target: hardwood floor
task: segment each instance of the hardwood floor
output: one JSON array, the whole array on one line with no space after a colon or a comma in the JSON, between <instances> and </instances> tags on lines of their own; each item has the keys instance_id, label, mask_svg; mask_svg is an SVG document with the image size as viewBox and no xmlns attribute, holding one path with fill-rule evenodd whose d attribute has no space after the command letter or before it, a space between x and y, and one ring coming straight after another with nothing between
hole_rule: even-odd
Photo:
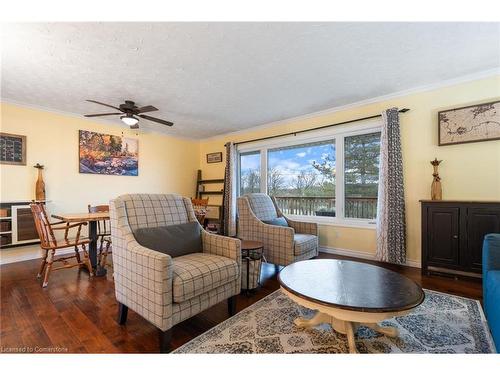
<instances>
[{"instance_id":1,"label":"hardwood floor","mask_svg":"<svg viewBox=\"0 0 500 375\"><path fill-rule=\"evenodd\" d=\"M12 348L25 348L34 352L51 352L126 353L151 353L159 351L158 332L154 326L130 310L127 323L124 327L116 323L117 309L111 272L106 277L89 280L88 273L82 270L71 269L53 272L48 287L43 289L40 282L35 278L40 260L34 260L4 265L0 267L1 284L0 333L0 352L12 351ZM482 289L480 281L472 280L456 280L452 278L437 276L421 276L419 269L402 266L389 265L371 261L365 261L397 271L411 278L425 288L476 299L482 299ZM173 327L172 347L176 348L228 318L227 304L223 302ZM251 296L241 295L237 297L237 311L240 311L279 288L274 266L264 264L262 274L262 288ZM348 258L321 253L319 258Z\"/></svg>"}]
</instances>

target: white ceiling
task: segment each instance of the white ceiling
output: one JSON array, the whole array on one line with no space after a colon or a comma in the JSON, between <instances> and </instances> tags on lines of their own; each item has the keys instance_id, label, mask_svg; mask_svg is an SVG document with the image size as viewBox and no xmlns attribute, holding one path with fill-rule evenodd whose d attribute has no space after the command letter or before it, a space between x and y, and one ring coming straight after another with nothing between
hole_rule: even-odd
<instances>
[{"instance_id":1,"label":"white ceiling","mask_svg":"<svg viewBox=\"0 0 500 375\"><path fill-rule=\"evenodd\" d=\"M173 135L202 138L239 130L391 93L500 67L500 23L59 23L45 24L3 24L1 33L2 53L2 79L1 94L3 99L78 114L108 112L107 108L84 101L92 99L115 105L129 98L141 106L151 104L161 110L149 114L175 122L172 128L142 120L140 126Z\"/></svg>"}]
</instances>

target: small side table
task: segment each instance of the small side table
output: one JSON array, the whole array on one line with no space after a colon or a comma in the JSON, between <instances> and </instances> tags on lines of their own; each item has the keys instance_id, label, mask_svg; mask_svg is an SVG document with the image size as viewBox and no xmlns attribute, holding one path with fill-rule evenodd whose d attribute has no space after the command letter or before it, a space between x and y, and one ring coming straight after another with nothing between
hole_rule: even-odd
<instances>
[{"instance_id":1,"label":"small side table","mask_svg":"<svg viewBox=\"0 0 500 375\"><path fill-rule=\"evenodd\" d=\"M242 291L246 291L247 294L256 289L260 284L261 267L263 255L263 243L258 241L243 240L241 241L242 259L246 263L242 268L243 272L242 273Z\"/></svg>"}]
</instances>

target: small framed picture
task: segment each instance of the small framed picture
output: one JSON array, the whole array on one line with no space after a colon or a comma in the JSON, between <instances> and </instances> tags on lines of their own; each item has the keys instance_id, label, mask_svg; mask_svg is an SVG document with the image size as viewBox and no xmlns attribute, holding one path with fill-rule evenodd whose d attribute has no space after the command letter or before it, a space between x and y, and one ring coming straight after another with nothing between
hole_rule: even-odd
<instances>
[{"instance_id":1,"label":"small framed picture","mask_svg":"<svg viewBox=\"0 0 500 375\"><path fill-rule=\"evenodd\" d=\"M18 135L5 133L0 133L0 164L5 164L26 166L26 136L22 135Z\"/></svg>"},{"instance_id":2,"label":"small framed picture","mask_svg":"<svg viewBox=\"0 0 500 375\"><path fill-rule=\"evenodd\" d=\"M438 112L438 132L439 146L476 142L497 140L500 139L500 101L492 102L451 109Z\"/></svg>"},{"instance_id":3,"label":"small framed picture","mask_svg":"<svg viewBox=\"0 0 500 375\"><path fill-rule=\"evenodd\" d=\"M217 152L213 153L210 153L206 154L206 157L207 163L217 163L222 162L222 152Z\"/></svg>"}]
</instances>

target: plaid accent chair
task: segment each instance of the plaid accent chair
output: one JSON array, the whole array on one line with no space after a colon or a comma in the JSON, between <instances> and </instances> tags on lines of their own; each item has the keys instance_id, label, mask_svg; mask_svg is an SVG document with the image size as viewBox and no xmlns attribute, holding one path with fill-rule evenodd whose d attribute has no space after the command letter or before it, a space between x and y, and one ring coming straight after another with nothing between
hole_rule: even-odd
<instances>
[{"instance_id":1,"label":"plaid accent chair","mask_svg":"<svg viewBox=\"0 0 500 375\"><path fill-rule=\"evenodd\" d=\"M118 197L110 202L111 234L113 246L114 276L116 298L119 303L119 322L122 326L126 322L128 307L160 329L160 350L164 352L170 350L171 328L175 325L224 300L228 300L229 314L235 314L235 295L240 294L241 282L241 241L237 239L212 234L201 229L203 251L173 258L169 255L152 250L142 246L136 241L132 232L139 228L164 226L197 221L190 200L174 194L131 194Z\"/></svg>"},{"instance_id":2,"label":"plaid accent chair","mask_svg":"<svg viewBox=\"0 0 500 375\"><path fill-rule=\"evenodd\" d=\"M239 197L237 201L238 209L238 237L244 240L253 240L262 242L264 246L264 255L267 261L276 265L285 266L297 261L309 259L318 255L319 239L318 227L316 223L310 223L295 221L285 217L277 205L275 200L267 195L262 193L255 193ZM284 217L289 225L288 227L267 224L263 222L272 220L280 217Z\"/></svg>"}]
</instances>

